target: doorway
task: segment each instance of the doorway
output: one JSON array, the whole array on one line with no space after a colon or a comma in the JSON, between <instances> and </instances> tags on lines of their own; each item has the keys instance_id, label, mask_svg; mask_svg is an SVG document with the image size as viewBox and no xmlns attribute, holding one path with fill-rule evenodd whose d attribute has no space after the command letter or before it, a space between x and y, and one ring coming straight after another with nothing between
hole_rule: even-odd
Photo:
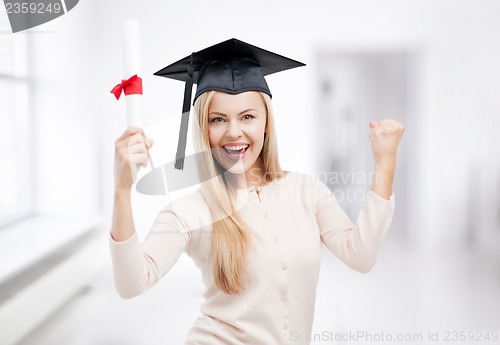
<instances>
[{"instance_id":1,"label":"doorway","mask_svg":"<svg viewBox=\"0 0 500 345\"><path fill-rule=\"evenodd\" d=\"M412 133L411 128L417 113L417 80L418 54L411 50L398 50L378 51L337 49L319 52L316 56L316 70L315 81L318 89L316 93L316 128L317 138L315 151L321 153L316 161L316 171L321 172L321 177L333 192L340 204L354 222L365 196L370 187L373 176L373 161L370 143L368 137L370 129L368 124L370 120L393 119L402 122L406 128L404 139L399 149L396 175L393 188L397 207L389 236L396 237L405 242L410 240L413 213L411 201L416 202L418 190L408 183L418 177L411 175L417 165L414 142L416 133Z\"/></svg>"}]
</instances>

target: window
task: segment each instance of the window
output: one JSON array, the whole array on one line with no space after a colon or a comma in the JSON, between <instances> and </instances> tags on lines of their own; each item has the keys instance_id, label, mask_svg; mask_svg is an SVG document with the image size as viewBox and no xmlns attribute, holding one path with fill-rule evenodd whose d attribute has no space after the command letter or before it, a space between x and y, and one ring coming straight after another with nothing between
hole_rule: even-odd
<instances>
[{"instance_id":1,"label":"window","mask_svg":"<svg viewBox=\"0 0 500 345\"><path fill-rule=\"evenodd\" d=\"M32 82L28 79L27 66L27 34L12 34L7 16L0 16L0 229L6 225L26 217L33 213L33 187L32 182L33 170L31 153L32 137L30 129L30 92L32 88Z\"/></svg>"}]
</instances>

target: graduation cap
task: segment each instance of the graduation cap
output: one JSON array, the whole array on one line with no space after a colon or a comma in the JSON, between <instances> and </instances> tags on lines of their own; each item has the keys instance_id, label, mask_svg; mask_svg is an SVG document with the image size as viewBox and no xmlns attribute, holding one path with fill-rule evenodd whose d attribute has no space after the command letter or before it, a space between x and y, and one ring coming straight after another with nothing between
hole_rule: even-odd
<instances>
[{"instance_id":1,"label":"graduation cap","mask_svg":"<svg viewBox=\"0 0 500 345\"><path fill-rule=\"evenodd\" d=\"M249 44L233 38L196 52L158 71L154 75L165 77L185 82L185 88L181 122L176 157L174 167L179 170L183 170L192 91L193 82L198 85L193 103L204 92L214 90L232 94L236 94L248 91L262 91L271 96L271 92L263 76L297 67L305 66L305 64Z\"/></svg>"}]
</instances>

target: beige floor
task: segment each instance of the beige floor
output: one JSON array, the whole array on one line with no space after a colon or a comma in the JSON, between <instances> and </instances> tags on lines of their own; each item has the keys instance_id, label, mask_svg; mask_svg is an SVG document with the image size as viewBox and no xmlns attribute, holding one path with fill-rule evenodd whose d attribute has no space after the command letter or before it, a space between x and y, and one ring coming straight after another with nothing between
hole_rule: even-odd
<instances>
[{"instance_id":1,"label":"beige floor","mask_svg":"<svg viewBox=\"0 0 500 345\"><path fill-rule=\"evenodd\" d=\"M325 251L318 289L317 305L311 344L413 344L500 344L500 340L493 341L495 336L500 336L500 262L480 255L470 250L449 250L436 254L415 252L397 243L385 242L376 267L368 274L360 274L346 268L329 253ZM189 257L184 256L161 282L146 294L130 300L121 300L115 293L110 269L101 273L89 287L18 345L141 345L182 344L185 335L198 313L202 290L200 275ZM466 337L465 341L453 341L453 337ZM407 337L400 340L396 337Z\"/></svg>"}]
</instances>

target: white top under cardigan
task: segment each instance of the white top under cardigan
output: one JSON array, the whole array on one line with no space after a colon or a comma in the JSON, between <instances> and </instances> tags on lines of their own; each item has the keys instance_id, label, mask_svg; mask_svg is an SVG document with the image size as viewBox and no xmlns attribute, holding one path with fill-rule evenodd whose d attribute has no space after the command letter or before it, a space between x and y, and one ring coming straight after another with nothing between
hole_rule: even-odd
<instances>
[{"instance_id":1,"label":"white top under cardigan","mask_svg":"<svg viewBox=\"0 0 500 345\"><path fill-rule=\"evenodd\" d=\"M249 276L248 286L241 295L229 295L217 289L213 277L210 245L211 217L202 192L198 190L166 206L158 215L147 238L141 243L136 235L121 243L109 238L116 286L120 296L127 298L140 294L157 282L175 263L185 250L201 270L206 289L201 307L202 315L196 320L189 333L186 341L186 345L309 344L314 312L316 290L321 258L321 247L322 243L337 257L350 267L361 272L368 272L375 263L379 246L391 223L394 209L392 203L369 191L360 211L356 224L352 223L335 199L329 188L313 176L291 172L260 189L259 193L253 188L238 191L237 207L243 219L258 236L248 258L247 268Z\"/></svg>"}]
</instances>

